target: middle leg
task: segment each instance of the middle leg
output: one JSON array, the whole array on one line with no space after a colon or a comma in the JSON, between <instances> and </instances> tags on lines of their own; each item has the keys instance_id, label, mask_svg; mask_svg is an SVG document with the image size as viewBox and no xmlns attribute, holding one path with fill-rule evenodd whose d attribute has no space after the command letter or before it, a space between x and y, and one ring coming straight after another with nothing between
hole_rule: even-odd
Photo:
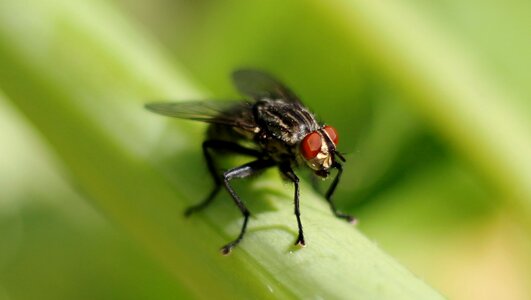
<instances>
[{"instance_id":1,"label":"middle leg","mask_svg":"<svg viewBox=\"0 0 531 300\"><path fill-rule=\"evenodd\" d=\"M280 166L280 168L282 173L289 179L294 183L295 190L294 199L294 212L296 216L298 227L298 237L295 243L295 245L305 246L305 241L303 232L303 228L300 216L299 195L300 195L299 188L299 179L294 172L289 164L284 164Z\"/></svg>"},{"instance_id":2,"label":"middle leg","mask_svg":"<svg viewBox=\"0 0 531 300\"><path fill-rule=\"evenodd\" d=\"M250 213L248 209L229 183L232 179L241 178L245 178L253 175L267 168L274 166L276 163L271 160L267 160L259 159L243 165L232 169L225 172L223 176L224 184L225 187L240 210L244 218L243 224L241 228L240 232L237 238L229 243L223 246L221 249L222 254L227 255L231 252L233 248L241 242L245 233Z\"/></svg>"}]
</instances>

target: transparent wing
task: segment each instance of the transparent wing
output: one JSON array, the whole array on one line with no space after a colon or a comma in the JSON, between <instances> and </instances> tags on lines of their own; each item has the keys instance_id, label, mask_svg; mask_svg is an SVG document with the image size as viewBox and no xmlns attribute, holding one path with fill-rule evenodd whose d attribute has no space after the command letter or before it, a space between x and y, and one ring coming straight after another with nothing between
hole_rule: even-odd
<instances>
[{"instance_id":1,"label":"transparent wing","mask_svg":"<svg viewBox=\"0 0 531 300\"><path fill-rule=\"evenodd\" d=\"M158 114L171 117L201 121L209 123L213 123L233 126L253 131L256 126L252 113L252 104L247 102L227 101L192 101L188 102L158 102L145 104L145 108Z\"/></svg>"},{"instance_id":2,"label":"transparent wing","mask_svg":"<svg viewBox=\"0 0 531 300\"><path fill-rule=\"evenodd\" d=\"M235 86L242 94L249 96L255 100L259 100L264 98L277 99L282 99L288 102L292 102L301 103L300 99L288 88L282 83L270 75L261 71L249 69L235 70L232 75Z\"/></svg>"}]
</instances>

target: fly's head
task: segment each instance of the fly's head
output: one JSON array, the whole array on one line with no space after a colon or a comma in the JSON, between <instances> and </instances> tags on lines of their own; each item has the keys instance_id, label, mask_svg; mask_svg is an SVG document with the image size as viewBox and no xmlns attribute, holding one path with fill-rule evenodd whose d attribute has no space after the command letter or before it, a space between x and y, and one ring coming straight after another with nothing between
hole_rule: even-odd
<instances>
[{"instance_id":1,"label":"fly's head","mask_svg":"<svg viewBox=\"0 0 531 300\"><path fill-rule=\"evenodd\" d=\"M330 168L335 168L339 164L336 160L336 157L343 161L345 161L344 157L335 149L338 143L338 136L336 130L332 127L327 125L306 135L301 142L299 150L302 157L306 163L314 172L318 176L325 178L329 175Z\"/></svg>"}]
</instances>

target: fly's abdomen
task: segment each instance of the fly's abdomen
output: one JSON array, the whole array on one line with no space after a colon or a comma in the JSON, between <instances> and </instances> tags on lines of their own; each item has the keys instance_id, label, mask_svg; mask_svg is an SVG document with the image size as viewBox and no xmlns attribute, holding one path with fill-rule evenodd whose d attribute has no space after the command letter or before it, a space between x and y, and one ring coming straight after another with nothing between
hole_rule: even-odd
<instances>
[{"instance_id":1,"label":"fly's abdomen","mask_svg":"<svg viewBox=\"0 0 531 300\"><path fill-rule=\"evenodd\" d=\"M207 138L213 140L221 140L237 142L243 140L253 141L256 134L255 132L228 125L212 124L207 128Z\"/></svg>"}]
</instances>

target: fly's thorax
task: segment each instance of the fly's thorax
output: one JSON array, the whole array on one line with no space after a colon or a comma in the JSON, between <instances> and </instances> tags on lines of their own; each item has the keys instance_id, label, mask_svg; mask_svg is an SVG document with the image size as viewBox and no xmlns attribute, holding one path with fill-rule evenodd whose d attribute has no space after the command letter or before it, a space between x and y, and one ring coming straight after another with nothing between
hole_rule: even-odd
<instances>
[{"instance_id":1,"label":"fly's thorax","mask_svg":"<svg viewBox=\"0 0 531 300\"><path fill-rule=\"evenodd\" d=\"M292 147L299 143L307 134L318 129L320 127L312 113L306 108L295 102L287 102L280 99L276 100L272 99L262 99L255 104L255 118L259 126L269 135L286 144L286 146Z\"/></svg>"},{"instance_id":2,"label":"fly's thorax","mask_svg":"<svg viewBox=\"0 0 531 300\"><path fill-rule=\"evenodd\" d=\"M288 145L282 141L276 138L264 130L259 132L255 135L254 142L262 149L263 153L273 160L279 162L283 162L288 161L295 157L294 147Z\"/></svg>"}]
</instances>

